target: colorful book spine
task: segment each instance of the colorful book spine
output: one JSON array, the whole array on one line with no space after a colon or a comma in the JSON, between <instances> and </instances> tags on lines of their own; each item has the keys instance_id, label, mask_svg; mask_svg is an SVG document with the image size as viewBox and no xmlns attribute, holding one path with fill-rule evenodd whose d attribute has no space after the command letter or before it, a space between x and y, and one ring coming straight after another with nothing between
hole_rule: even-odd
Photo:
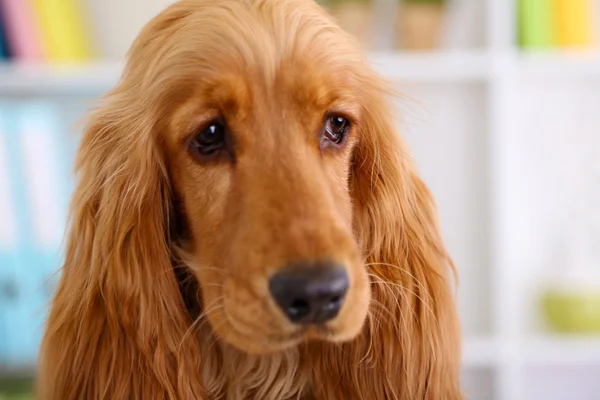
<instances>
[{"instance_id":1,"label":"colorful book spine","mask_svg":"<svg viewBox=\"0 0 600 400\"><path fill-rule=\"evenodd\" d=\"M0 0L0 11L4 17L7 40L13 57L19 60L30 61L38 61L45 59L45 53L42 44L41 33L34 17L32 4L30 0Z\"/></svg>"},{"instance_id":2,"label":"colorful book spine","mask_svg":"<svg viewBox=\"0 0 600 400\"><path fill-rule=\"evenodd\" d=\"M0 60L4 60L8 58L9 56L9 50L7 42L6 29L6 17L0 8Z\"/></svg>"},{"instance_id":3,"label":"colorful book spine","mask_svg":"<svg viewBox=\"0 0 600 400\"><path fill-rule=\"evenodd\" d=\"M518 7L519 43L521 47L533 49L544 49L553 47L557 44L555 17L554 13L555 11L552 0L519 0Z\"/></svg>"},{"instance_id":4,"label":"colorful book spine","mask_svg":"<svg viewBox=\"0 0 600 400\"><path fill-rule=\"evenodd\" d=\"M595 40L594 23L594 9L592 0L555 0L557 22L558 42L562 47L577 48L589 47L593 45Z\"/></svg>"},{"instance_id":5,"label":"colorful book spine","mask_svg":"<svg viewBox=\"0 0 600 400\"><path fill-rule=\"evenodd\" d=\"M91 45L82 14L77 0L33 0L36 15L42 29L43 39L48 50L50 60L59 62L80 61L85 61L92 57L92 50Z\"/></svg>"}]
</instances>

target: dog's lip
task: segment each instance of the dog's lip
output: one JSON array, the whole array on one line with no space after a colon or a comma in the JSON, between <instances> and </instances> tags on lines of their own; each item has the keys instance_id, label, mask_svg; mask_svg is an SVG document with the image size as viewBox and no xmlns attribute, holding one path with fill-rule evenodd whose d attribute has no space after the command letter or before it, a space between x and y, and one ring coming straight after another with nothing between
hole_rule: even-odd
<instances>
[{"instance_id":1,"label":"dog's lip","mask_svg":"<svg viewBox=\"0 0 600 400\"><path fill-rule=\"evenodd\" d=\"M283 329L279 332L271 330L269 331L255 332L260 338L261 336L259 348L289 348L302 343L317 341L327 341L334 340L339 332L332 324L333 320L322 324L296 325L287 325L287 329ZM226 306L219 312L221 312L226 319L230 335L237 337L244 337L248 338L249 333L256 329L256 327L249 326L238 319L230 313Z\"/></svg>"},{"instance_id":2,"label":"dog's lip","mask_svg":"<svg viewBox=\"0 0 600 400\"><path fill-rule=\"evenodd\" d=\"M302 343L316 342L321 341L327 341L334 337L335 337L335 332L325 325L311 325L309 326L299 327L296 331L290 334L271 335L267 335L262 342L265 348L271 348L274 347L283 349L293 347Z\"/></svg>"},{"instance_id":3,"label":"dog's lip","mask_svg":"<svg viewBox=\"0 0 600 400\"><path fill-rule=\"evenodd\" d=\"M298 326L294 331L286 333L269 333L263 332L252 340L248 335L243 333L229 323L229 332L224 333L223 339L233 344L242 338L245 344L237 348L250 354L266 354L286 350L302 344L306 344L312 342L335 342L339 332L326 324L320 325L316 325Z\"/></svg>"},{"instance_id":4,"label":"dog's lip","mask_svg":"<svg viewBox=\"0 0 600 400\"><path fill-rule=\"evenodd\" d=\"M298 327L288 332L261 332L266 341L279 343L280 342L296 341L301 340L304 335L305 337L307 327ZM229 327L236 335L247 336L247 332L256 329L256 328L247 325L237 319L229 313L226 306L222 311Z\"/></svg>"},{"instance_id":5,"label":"dog's lip","mask_svg":"<svg viewBox=\"0 0 600 400\"><path fill-rule=\"evenodd\" d=\"M303 341L326 340L336 335L336 332L326 324L320 325L312 325L300 326L292 332L286 333L263 333L264 340L262 341L266 344L270 344L293 345ZM234 327L235 326L229 325L239 336L244 334Z\"/></svg>"},{"instance_id":6,"label":"dog's lip","mask_svg":"<svg viewBox=\"0 0 600 400\"><path fill-rule=\"evenodd\" d=\"M266 341L273 343L291 343L306 342L318 340L326 340L336 335L334 330L330 328L327 324L323 324L319 325L308 325L299 327L293 332L288 334L266 335Z\"/></svg>"},{"instance_id":7,"label":"dog's lip","mask_svg":"<svg viewBox=\"0 0 600 400\"><path fill-rule=\"evenodd\" d=\"M302 335L307 341L318 340L327 340L336 335L335 330L330 327L330 326L326 324L320 325L313 325L309 326L303 331Z\"/></svg>"}]
</instances>

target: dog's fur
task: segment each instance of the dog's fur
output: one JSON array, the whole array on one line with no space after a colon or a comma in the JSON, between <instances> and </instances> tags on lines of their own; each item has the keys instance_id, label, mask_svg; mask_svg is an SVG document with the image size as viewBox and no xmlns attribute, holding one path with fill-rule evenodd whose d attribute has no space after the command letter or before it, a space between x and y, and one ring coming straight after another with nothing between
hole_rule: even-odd
<instances>
[{"instance_id":1,"label":"dog's fur","mask_svg":"<svg viewBox=\"0 0 600 400\"><path fill-rule=\"evenodd\" d=\"M432 196L419 177L395 129L388 101L388 86L376 76L350 38L311 0L182 0L167 9L145 27L133 46L121 81L90 119L78 155L79 181L72 204L72 220L61 281L53 301L42 348L39 375L39 395L42 400L129 399L281 400L285 399L362 400L461 400L459 385L460 339L452 287L454 268L441 240ZM266 282L271 275L291 261L333 259L347 268L351 286L339 315L324 327L302 329L288 322L271 299ZM225 119L231 139L231 157L198 161L187 148L190 140L207 121L219 116ZM346 116L353 126L341 146L321 146L320 135L324 118L332 112Z\"/></svg>"}]
</instances>

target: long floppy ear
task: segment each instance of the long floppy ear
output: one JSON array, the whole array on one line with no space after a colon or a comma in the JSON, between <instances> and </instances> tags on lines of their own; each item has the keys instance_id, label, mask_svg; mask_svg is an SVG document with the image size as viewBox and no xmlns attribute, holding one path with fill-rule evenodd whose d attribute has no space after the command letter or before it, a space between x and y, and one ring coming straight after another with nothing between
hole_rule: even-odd
<instances>
[{"instance_id":1,"label":"long floppy ear","mask_svg":"<svg viewBox=\"0 0 600 400\"><path fill-rule=\"evenodd\" d=\"M156 130L156 119L163 117L145 109L132 82L136 81L131 70L119 88L110 95L105 103L92 117L81 142L77 165L79 182L74 194L71 209L71 223L61 280L52 304L41 353L38 388L41 400L112 399L159 399L204 398L198 380L189 381L200 369L200 350L192 339L185 342L185 357L178 357L184 336L191 323L173 271L169 241L170 190L164 166L152 132Z\"/></svg>"},{"instance_id":2,"label":"long floppy ear","mask_svg":"<svg viewBox=\"0 0 600 400\"><path fill-rule=\"evenodd\" d=\"M336 374L327 373L329 383L323 385L320 398L423 400L462 400L459 384L460 358L460 333L453 292L454 266L443 245L437 220L437 212L430 192L418 176L407 150L396 131L384 87L374 78L368 84L370 94L365 97L365 128L355 154L351 179L351 187L355 210L354 223L356 235L363 250L371 280L373 299L364 332L350 344L329 350L325 360L317 369L316 374L325 374L320 368L335 368Z\"/></svg>"}]
</instances>

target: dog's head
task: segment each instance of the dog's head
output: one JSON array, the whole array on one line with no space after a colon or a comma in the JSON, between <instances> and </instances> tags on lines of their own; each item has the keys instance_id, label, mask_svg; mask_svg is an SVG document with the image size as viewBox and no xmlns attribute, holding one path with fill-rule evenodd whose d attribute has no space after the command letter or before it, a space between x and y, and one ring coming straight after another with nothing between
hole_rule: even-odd
<instances>
[{"instance_id":1,"label":"dog's head","mask_svg":"<svg viewBox=\"0 0 600 400\"><path fill-rule=\"evenodd\" d=\"M77 166L79 178L71 206L72 217L61 280L52 303L40 356L40 393L47 399L104 398L109 395L134 398L338 398L459 399L460 354L458 320L449 282L453 264L442 243L433 197L418 176L404 144L397 135L387 98L389 86L377 77L349 37L311 0L183 0L171 6L146 26L134 44L121 81L90 118L80 145Z\"/></svg>"},{"instance_id":2,"label":"dog's head","mask_svg":"<svg viewBox=\"0 0 600 400\"><path fill-rule=\"evenodd\" d=\"M434 208L427 190L419 180L394 129L386 98L387 87L373 72L354 43L315 3L309 0L183 0L168 8L145 27L132 47L121 82L91 118L79 152L80 183L74 197L73 222L64 276L82 276L81 288L98 288L104 303L119 308L112 311L121 325L132 326L149 343L169 332L190 332L189 323L177 313L183 304L180 290L188 280L199 283L190 300L202 306L194 317L207 318L215 335L247 353L261 353L285 349L307 340L346 341L358 335L368 315L374 276L385 284L385 274L398 274L397 281L410 277L442 276L446 255L437 232ZM411 272L395 266L388 263L410 263ZM81 264L89 265L89 275L76 271ZM65 278L64 291L77 285ZM390 295L391 304L399 304L395 294ZM379 286L377 292L382 293L391 286ZM367 261L380 263L368 268Z\"/></svg>"}]
</instances>

